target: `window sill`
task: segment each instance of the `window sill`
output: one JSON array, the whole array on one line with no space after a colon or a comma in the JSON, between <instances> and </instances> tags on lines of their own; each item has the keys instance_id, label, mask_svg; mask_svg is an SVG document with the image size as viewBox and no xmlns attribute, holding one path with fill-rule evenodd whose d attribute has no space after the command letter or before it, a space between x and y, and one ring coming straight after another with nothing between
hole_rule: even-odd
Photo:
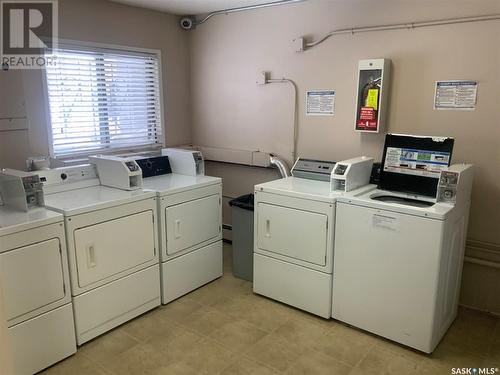
<instances>
[{"instance_id":1,"label":"window sill","mask_svg":"<svg viewBox=\"0 0 500 375\"><path fill-rule=\"evenodd\" d=\"M117 150L113 152L109 152L103 153L96 152L86 155L71 156L51 157L51 168L58 168L86 164L90 163L88 157L94 155L110 155L126 157L145 156L157 156L161 155L161 150L164 146L159 144L159 146L152 148L140 150Z\"/></svg>"}]
</instances>

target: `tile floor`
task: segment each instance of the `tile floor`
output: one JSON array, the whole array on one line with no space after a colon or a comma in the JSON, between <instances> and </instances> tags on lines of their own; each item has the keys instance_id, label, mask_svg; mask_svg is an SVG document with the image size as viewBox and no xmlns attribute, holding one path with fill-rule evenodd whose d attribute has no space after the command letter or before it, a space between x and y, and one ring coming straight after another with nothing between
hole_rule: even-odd
<instances>
[{"instance_id":1,"label":"tile floor","mask_svg":"<svg viewBox=\"0 0 500 375\"><path fill-rule=\"evenodd\" d=\"M441 343L432 355L424 355L334 321L324 320L252 293L251 283L234 278L231 273L231 247L226 245L224 251L224 276L168 305L156 309L82 346L75 355L46 370L43 374L122 375L130 374L177 375L212 374L232 375L245 374L265 375L272 374L348 374L352 375L371 374L450 374L453 367L500 367L500 323L497 318L462 308L458 317Z\"/></svg>"}]
</instances>

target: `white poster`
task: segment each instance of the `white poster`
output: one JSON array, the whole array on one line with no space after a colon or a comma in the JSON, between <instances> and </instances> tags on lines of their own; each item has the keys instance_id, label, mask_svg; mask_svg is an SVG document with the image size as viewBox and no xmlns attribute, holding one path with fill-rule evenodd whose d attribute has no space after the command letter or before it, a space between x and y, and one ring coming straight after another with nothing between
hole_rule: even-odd
<instances>
[{"instance_id":1,"label":"white poster","mask_svg":"<svg viewBox=\"0 0 500 375\"><path fill-rule=\"evenodd\" d=\"M462 110L474 110L476 106L477 94L477 89L478 85L476 81L467 81L453 80L451 81L437 81L435 90L434 107L435 109Z\"/></svg>"},{"instance_id":2,"label":"white poster","mask_svg":"<svg viewBox=\"0 0 500 375\"><path fill-rule=\"evenodd\" d=\"M306 106L307 112L306 110L307 115L318 115L333 116L335 108L335 90L316 90L307 92Z\"/></svg>"}]
</instances>

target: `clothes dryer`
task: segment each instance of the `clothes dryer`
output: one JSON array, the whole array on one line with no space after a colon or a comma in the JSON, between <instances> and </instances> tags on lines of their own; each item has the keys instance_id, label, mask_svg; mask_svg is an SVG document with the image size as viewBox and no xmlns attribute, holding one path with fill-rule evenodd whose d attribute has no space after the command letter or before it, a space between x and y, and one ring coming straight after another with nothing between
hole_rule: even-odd
<instances>
[{"instance_id":1,"label":"clothes dryer","mask_svg":"<svg viewBox=\"0 0 500 375\"><path fill-rule=\"evenodd\" d=\"M222 180L219 178L201 175L185 175L171 172L168 155L142 160L137 160L143 171L143 188L156 192L158 203L158 227L160 247L160 258L162 303L166 304L191 291L221 276L223 271L222 242Z\"/></svg>"},{"instance_id":2,"label":"clothes dryer","mask_svg":"<svg viewBox=\"0 0 500 375\"><path fill-rule=\"evenodd\" d=\"M39 173L44 185L45 199L47 207L64 215L70 271L72 297L75 313L75 322L78 346L83 343L147 311L160 305L159 256L156 217L157 199L154 193L141 190L126 191L101 185L94 165L86 165L43 171Z\"/></svg>"},{"instance_id":3,"label":"clothes dryer","mask_svg":"<svg viewBox=\"0 0 500 375\"><path fill-rule=\"evenodd\" d=\"M330 182L296 177L289 177L255 186L254 243L254 292L296 307L328 319L331 315L332 277L334 258L335 206L337 198L344 195L355 196L375 188L375 185L367 185L348 192L331 192Z\"/></svg>"},{"instance_id":4,"label":"clothes dryer","mask_svg":"<svg viewBox=\"0 0 500 375\"><path fill-rule=\"evenodd\" d=\"M4 206L0 206L0 281L3 292L2 306L7 317L8 334L13 358L14 373L20 375L32 375L75 353L76 347L73 308L71 298L65 235L62 215L40 207L24 212Z\"/></svg>"}]
</instances>

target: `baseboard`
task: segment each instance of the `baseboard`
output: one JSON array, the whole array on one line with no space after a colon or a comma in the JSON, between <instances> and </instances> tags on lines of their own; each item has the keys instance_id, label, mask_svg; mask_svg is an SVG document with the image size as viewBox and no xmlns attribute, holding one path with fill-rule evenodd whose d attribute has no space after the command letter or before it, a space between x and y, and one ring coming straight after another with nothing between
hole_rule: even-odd
<instances>
[{"instance_id":1,"label":"baseboard","mask_svg":"<svg viewBox=\"0 0 500 375\"><path fill-rule=\"evenodd\" d=\"M495 312L480 308L476 307L477 306L472 306L465 304L460 303L460 306L464 308L476 311L493 316L499 318L500 318L500 312Z\"/></svg>"},{"instance_id":2,"label":"baseboard","mask_svg":"<svg viewBox=\"0 0 500 375\"><path fill-rule=\"evenodd\" d=\"M462 280L460 304L465 307L480 311L494 315L500 316L500 245L476 240L467 240Z\"/></svg>"},{"instance_id":3,"label":"baseboard","mask_svg":"<svg viewBox=\"0 0 500 375\"><path fill-rule=\"evenodd\" d=\"M469 239L466 244L466 256L495 262L495 261L500 263L500 244L498 244L482 241L477 240Z\"/></svg>"}]
</instances>

